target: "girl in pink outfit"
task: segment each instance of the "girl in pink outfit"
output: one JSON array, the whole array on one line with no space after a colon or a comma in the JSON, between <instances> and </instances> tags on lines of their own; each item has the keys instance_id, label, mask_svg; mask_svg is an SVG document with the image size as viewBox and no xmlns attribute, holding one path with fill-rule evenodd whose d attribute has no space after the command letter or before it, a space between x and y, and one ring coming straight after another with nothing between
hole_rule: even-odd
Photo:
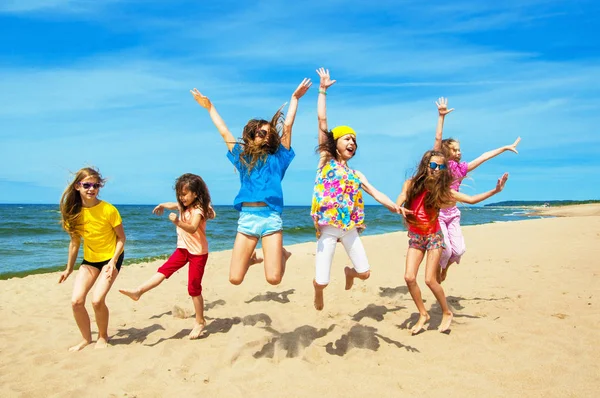
<instances>
[{"instance_id":1,"label":"girl in pink outfit","mask_svg":"<svg viewBox=\"0 0 600 398\"><path fill-rule=\"evenodd\" d=\"M471 162L461 162L461 153L459 141L452 138L442 139L443 127L445 116L454 110L447 107L447 99L441 96L436 103L439 116L436 131L436 136L433 150L442 152L447 159L447 165L453 179L450 188L458 192L462 181L468 173L472 171L486 161L495 157L506 151L518 153L516 148L520 140L519 136L513 144L495 149L484 153ZM448 206L441 208L439 214L439 223L444 237L445 247L440 259L441 273L439 279L443 282L446 278L448 269L452 263L459 263L466 249L463 235L460 226L461 213L454 201Z\"/></svg>"},{"instance_id":2,"label":"girl in pink outfit","mask_svg":"<svg viewBox=\"0 0 600 398\"><path fill-rule=\"evenodd\" d=\"M175 186L177 202L161 203L154 208L153 213L161 216L165 210L178 210L179 214L169 213L169 219L177 228L177 248L171 256L157 271L152 277L135 289L119 289L120 292L136 301L146 292L156 287L188 263L188 292L192 299L195 310L195 324L188 337L197 340L205 326L204 311L204 301L202 295L202 280L208 257L208 244L206 236L206 221L215 217L215 213L211 205L210 193L204 181L200 176L188 173L181 176L176 180Z\"/></svg>"}]
</instances>

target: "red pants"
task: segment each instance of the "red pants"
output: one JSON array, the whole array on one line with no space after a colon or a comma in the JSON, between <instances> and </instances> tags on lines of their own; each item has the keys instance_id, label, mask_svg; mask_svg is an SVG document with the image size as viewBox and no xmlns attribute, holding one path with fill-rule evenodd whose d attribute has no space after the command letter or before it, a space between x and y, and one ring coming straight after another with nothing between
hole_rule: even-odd
<instances>
[{"instance_id":1,"label":"red pants","mask_svg":"<svg viewBox=\"0 0 600 398\"><path fill-rule=\"evenodd\" d=\"M189 262L188 275L188 294L193 297L200 296L202 292L202 286L201 284L206 264L208 257L208 253L201 255L190 254L187 249L177 248L167 261L159 268L157 272L162 273L167 279L174 273L183 267L187 263Z\"/></svg>"}]
</instances>

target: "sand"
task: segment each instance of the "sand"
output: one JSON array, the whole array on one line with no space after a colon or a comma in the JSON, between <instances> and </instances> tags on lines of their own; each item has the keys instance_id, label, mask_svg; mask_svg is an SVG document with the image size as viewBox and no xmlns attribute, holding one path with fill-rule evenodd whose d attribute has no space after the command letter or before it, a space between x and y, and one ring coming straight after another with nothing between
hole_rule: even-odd
<instances>
[{"instance_id":1,"label":"sand","mask_svg":"<svg viewBox=\"0 0 600 398\"><path fill-rule=\"evenodd\" d=\"M251 269L243 284L235 287L227 282L230 251L211 253L204 280L207 326L201 339L192 341L185 338L193 326L193 307L186 288L187 273L184 269L136 302L120 294L117 289L134 287L154 273L161 262L124 266L107 300L110 311L110 347L98 351L92 345L74 354L67 349L81 340L71 312L70 301L74 273L65 284L57 285L59 273L37 275L0 281L0 397L155 397L178 396L235 397L483 397L594 397L600 387L600 294L600 218L598 205L561 217L463 227L468 249L461 264L452 267L443 285L456 318L448 334L436 332L441 316L438 304L423 282L423 265L418 278L431 318L428 331L412 337L408 330L418 316L403 279L407 238L405 232L363 237L373 272L369 281L357 281L351 291L344 291L343 268L348 258L338 244L330 285L325 291L325 310L314 311L312 285L315 242L290 246L292 255L283 281L278 287L266 284L261 264ZM88 298L87 310L94 315Z\"/></svg>"}]
</instances>

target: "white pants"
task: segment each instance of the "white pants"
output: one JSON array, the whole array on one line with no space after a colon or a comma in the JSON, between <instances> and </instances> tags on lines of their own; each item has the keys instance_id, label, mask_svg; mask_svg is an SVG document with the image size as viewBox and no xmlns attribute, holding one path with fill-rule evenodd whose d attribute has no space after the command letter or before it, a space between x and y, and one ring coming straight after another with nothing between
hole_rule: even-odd
<instances>
[{"instance_id":1,"label":"white pants","mask_svg":"<svg viewBox=\"0 0 600 398\"><path fill-rule=\"evenodd\" d=\"M318 285L327 285L330 280L330 272L336 246L337 240L340 239L351 261L356 272L361 273L367 272L370 268L365 251L356 228L347 231L331 226L321 227L321 235L317 242L316 263L316 273L315 280Z\"/></svg>"}]
</instances>

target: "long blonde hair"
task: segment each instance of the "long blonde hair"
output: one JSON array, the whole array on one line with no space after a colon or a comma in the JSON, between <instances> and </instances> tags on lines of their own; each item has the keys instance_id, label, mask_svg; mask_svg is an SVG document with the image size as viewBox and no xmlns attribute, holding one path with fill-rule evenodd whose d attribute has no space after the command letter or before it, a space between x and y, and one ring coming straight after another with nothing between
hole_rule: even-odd
<instances>
[{"instance_id":1,"label":"long blonde hair","mask_svg":"<svg viewBox=\"0 0 600 398\"><path fill-rule=\"evenodd\" d=\"M92 167L87 167L79 170L75 175L73 180L64 191L60 200L61 224L64 230L70 234L81 235L80 224L80 218L82 206L82 201L81 196L77 188L80 182L87 177L92 177L96 179L99 184L103 185L105 181L98 170Z\"/></svg>"}]
</instances>

